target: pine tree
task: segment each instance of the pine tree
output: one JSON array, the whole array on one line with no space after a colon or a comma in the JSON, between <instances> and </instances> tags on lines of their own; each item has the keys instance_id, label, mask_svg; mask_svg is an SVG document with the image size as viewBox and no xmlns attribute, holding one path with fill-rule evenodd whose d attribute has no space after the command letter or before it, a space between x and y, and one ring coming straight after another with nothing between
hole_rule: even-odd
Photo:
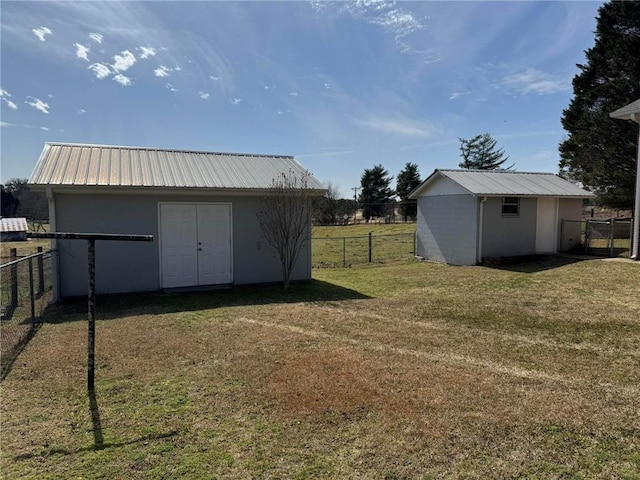
<instances>
[{"instance_id":1,"label":"pine tree","mask_svg":"<svg viewBox=\"0 0 640 480\"><path fill-rule=\"evenodd\" d=\"M573 79L574 98L563 112L562 124L569 136L559 145L561 174L578 181L595 192L601 202L615 208L630 208L633 203L637 136L637 125L610 119L609 113L640 98L640 1L612 1L599 8L594 46L586 51L586 64L577 66L580 71Z\"/></svg>"},{"instance_id":2,"label":"pine tree","mask_svg":"<svg viewBox=\"0 0 640 480\"><path fill-rule=\"evenodd\" d=\"M458 166L465 169L476 169L485 170L504 169L508 170L514 167L512 165L503 169L502 165L510 158L504 154L504 150L496 148L497 142L489 133L485 133L468 139L459 138L461 143L460 149L463 160Z\"/></svg>"},{"instance_id":3,"label":"pine tree","mask_svg":"<svg viewBox=\"0 0 640 480\"><path fill-rule=\"evenodd\" d=\"M373 217L380 217L384 215L388 205L392 202L393 192L390 188L392 178L382 165L378 165L370 169L366 169L361 177L361 192L359 196L359 201L362 206L363 212L363 216L367 222Z\"/></svg>"},{"instance_id":4,"label":"pine tree","mask_svg":"<svg viewBox=\"0 0 640 480\"><path fill-rule=\"evenodd\" d=\"M400 199L400 209L405 223L409 217L414 218L417 216L417 200L408 198L409 193L418 186L421 182L420 176L418 170L418 165L410 162L405 164L405 168L397 175L396 193Z\"/></svg>"}]
</instances>

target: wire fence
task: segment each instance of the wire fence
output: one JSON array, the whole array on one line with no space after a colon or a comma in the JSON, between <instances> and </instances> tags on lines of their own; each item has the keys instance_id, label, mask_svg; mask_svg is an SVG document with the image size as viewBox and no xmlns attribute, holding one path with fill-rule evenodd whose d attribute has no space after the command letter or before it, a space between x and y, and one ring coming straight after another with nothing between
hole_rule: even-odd
<instances>
[{"instance_id":1,"label":"wire fence","mask_svg":"<svg viewBox=\"0 0 640 480\"><path fill-rule=\"evenodd\" d=\"M20 257L16 256L16 249L11 249L10 257L2 257L3 263L0 267L0 338L2 342L0 352L0 378L4 378L16 357L40 324L45 307L53 300L52 251L43 252L40 246L36 254Z\"/></svg>"},{"instance_id":2,"label":"wire fence","mask_svg":"<svg viewBox=\"0 0 640 480\"><path fill-rule=\"evenodd\" d=\"M597 256L629 258L630 254L633 225L632 219L621 219L613 218L608 220L597 220L591 219L580 221L570 221L566 220L562 221L561 251L577 252Z\"/></svg>"},{"instance_id":3,"label":"wire fence","mask_svg":"<svg viewBox=\"0 0 640 480\"><path fill-rule=\"evenodd\" d=\"M312 267L317 268L346 267L351 265L367 263L381 263L411 258L415 255L416 232L409 233L376 235L370 233L365 236L312 238Z\"/></svg>"}]
</instances>

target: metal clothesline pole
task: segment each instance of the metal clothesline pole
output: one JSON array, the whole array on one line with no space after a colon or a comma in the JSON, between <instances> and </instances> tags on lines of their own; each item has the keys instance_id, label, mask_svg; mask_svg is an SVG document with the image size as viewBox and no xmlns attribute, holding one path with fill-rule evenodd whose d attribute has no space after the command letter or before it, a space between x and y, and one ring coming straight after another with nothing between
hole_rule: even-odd
<instances>
[{"instance_id":1,"label":"metal clothesline pole","mask_svg":"<svg viewBox=\"0 0 640 480\"><path fill-rule=\"evenodd\" d=\"M93 391L95 387L95 240L141 241L153 241L153 235L147 235L111 234L89 233L73 233L51 232L49 233L27 233L28 238L60 239L73 240L87 240L88 246L88 315L87 350L87 387L89 391Z\"/></svg>"}]
</instances>

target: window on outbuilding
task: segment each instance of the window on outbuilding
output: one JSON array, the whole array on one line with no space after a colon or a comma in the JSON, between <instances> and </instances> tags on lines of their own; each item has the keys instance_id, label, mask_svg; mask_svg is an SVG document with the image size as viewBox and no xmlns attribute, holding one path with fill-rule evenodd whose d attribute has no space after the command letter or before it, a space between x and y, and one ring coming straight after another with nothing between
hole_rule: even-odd
<instances>
[{"instance_id":1,"label":"window on outbuilding","mask_svg":"<svg viewBox=\"0 0 640 480\"><path fill-rule=\"evenodd\" d=\"M519 197L502 197L502 216L508 216L510 217L519 216Z\"/></svg>"}]
</instances>

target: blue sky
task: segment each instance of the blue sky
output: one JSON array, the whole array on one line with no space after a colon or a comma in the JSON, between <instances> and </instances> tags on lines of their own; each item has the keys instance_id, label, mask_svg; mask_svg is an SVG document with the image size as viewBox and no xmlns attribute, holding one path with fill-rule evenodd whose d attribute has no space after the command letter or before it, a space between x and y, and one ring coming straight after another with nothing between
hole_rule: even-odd
<instances>
[{"instance_id":1,"label":"blue sky","mask_svg":"<svg viewBox=\"0 0 640 480\"><path fill-rule=\"evenodd\" d=\"M572 97L571 81L588 48L593 47L598 2L396 2L367 0L354 2L31 2L3 1L1 16L1 181L30 175L45 141L109 144L209 151L295 155L320 181L333 183L345 197L352 196L364 170L380 163L395 177L408 161L418 164L423 179L436 168L456 168L460 160L458 137L468 138L489 131L521 171L558 172L558 145L565 136L559 118Z\"/></svg>"}]
</instances>

